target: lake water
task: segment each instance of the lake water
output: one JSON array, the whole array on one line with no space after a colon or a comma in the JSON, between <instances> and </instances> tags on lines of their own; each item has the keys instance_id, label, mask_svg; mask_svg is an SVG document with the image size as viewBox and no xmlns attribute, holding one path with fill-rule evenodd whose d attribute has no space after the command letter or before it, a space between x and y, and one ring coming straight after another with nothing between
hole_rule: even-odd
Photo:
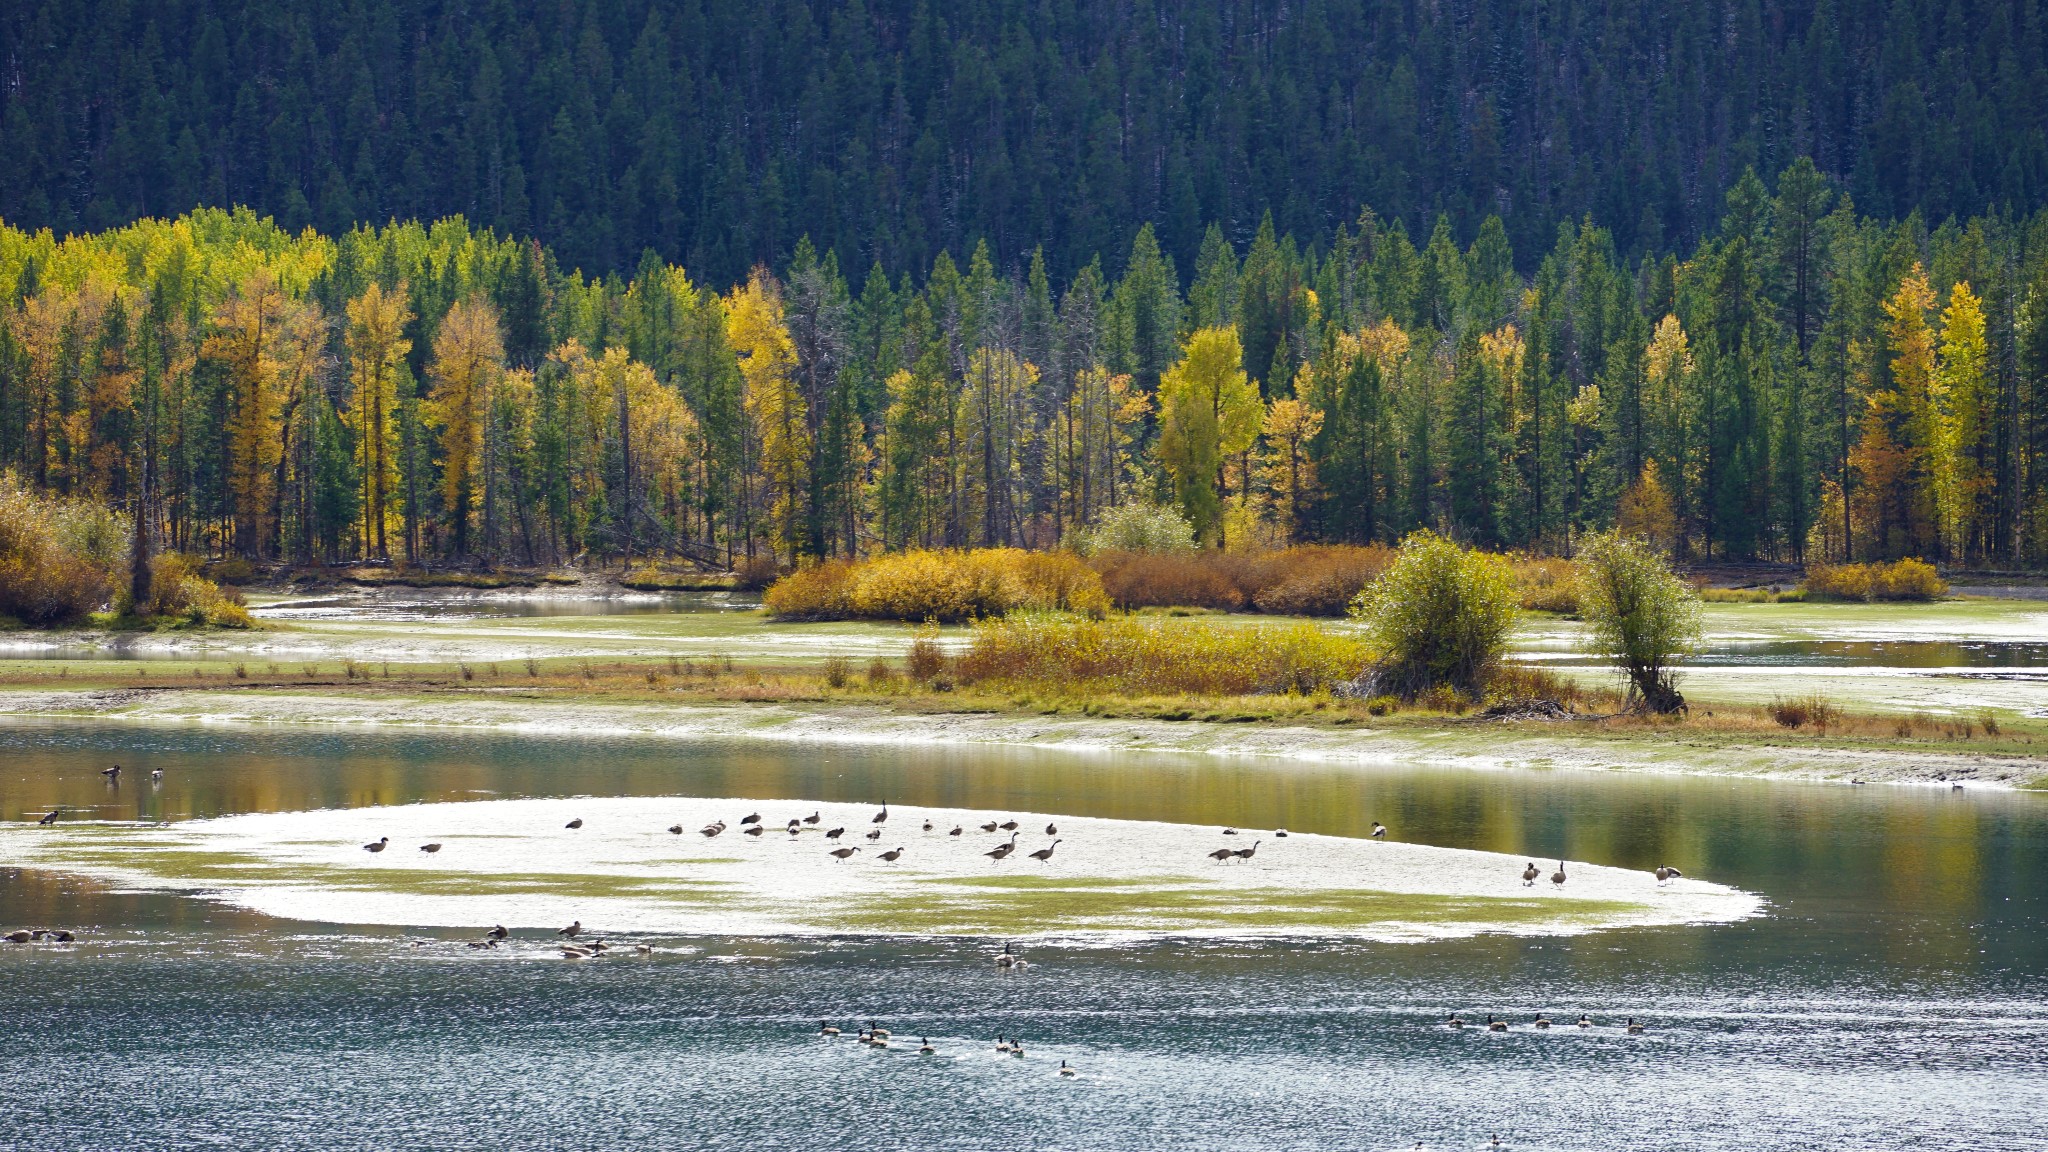
<instances>
[{"instance_id":1,"label":"lake water","mask_svg":"<svg viewBox=\"0 0 2048 1152\"><path fill-rule=\"evenodd\" d=\"M90 928L79 947L0 946L0 1011L16 1037L0 1054L0 1146L91 1148L783 1147L1326 1149L1507 1146L1529 1149L2038 1149L2048 1080L2048 796L1567 773L1347 768L1164 755L1082 756L982 748L861 750L342 732L19 724L0 727L0 821L23 821L59 802L104 818L181 819L237 812L519 796L670 794L879 800L1363 834L1379 819L1400 839L1639 867L1663 864L1764 894L1770 914L1735 926L1620 931L1559 939L1489 938L1423 945L1157 944L1126 948L1032 947L1029 972L998 974L984 940L667 940L657 955L566 964L534 934L511 949L477 954L454 934L271 921L187 896L112 893L64 876L0 872L0 923ZM887 1052L815 1036L818 1019L886 1021L900 1042ZM1441 1027L1449 1011L1514 1020L1507 1034ZM1595 1030L1527 1028L1536 1012L1600 1019ZM1028 1059L994 1056L996 1034L1027 1037ZM129 769L117 788L96 773L114 759ZM1612 1026L1629 1015L1650 1024L1638 1037ZM1062 1058L1084 1073L1070 1082L1052 1073Z\"/></svg>"}]
</instances>

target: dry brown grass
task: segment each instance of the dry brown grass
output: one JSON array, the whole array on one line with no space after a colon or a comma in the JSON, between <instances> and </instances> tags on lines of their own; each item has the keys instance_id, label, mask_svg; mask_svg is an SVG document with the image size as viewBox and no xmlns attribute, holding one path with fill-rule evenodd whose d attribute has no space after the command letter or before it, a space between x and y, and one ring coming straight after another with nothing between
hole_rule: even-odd
<instances>
[{"instance_id":1,"label":"dry brown grass","mask_svg":"<svg viewBox=\"0 0 2048 1152\"><path fill-rule=\"evenodd\" d=\"M852 561L829 561L785 575L766 591L763 603L776 617L795 620L863 619L950 623L1000 615L1019 608L1053 609L1100 615L1108 606L1099 576L1072 553L1002 549L911 551Z\"/></svg>"},{"instance_id":2,"label":"dry brown grass","mask_svg":"<svg viewBox=\"0 0 2048 1152\"><path fill-rule=\"evenodd\" d=\"M1330 632L1312 625L1257 627L1219 626L1196 620L1147 621L1128 617L1100 621L1029 615L980 622L968 650L952 663L960 681L1065 689L1086 685L1132 694L1202 694L1222 696L1314 693L1355 678L1371 660L1368 650L1357 636Z\"/></svg>"},{"instance_id":3,"label":"dry brown grass","mask_svg":"<svg viewBox=\"0 0 2048 1152\"><path fill-rule=\"evenodd\" d=\"M1268 552L1100 553L1090 558L1112 603L1119 608L1191 607L1230 611L1254 610L1270 614L1342 617L1354 597L1392 562L1393 550L1379 545L1304 545Z\"/></svg>"}]
</instances>

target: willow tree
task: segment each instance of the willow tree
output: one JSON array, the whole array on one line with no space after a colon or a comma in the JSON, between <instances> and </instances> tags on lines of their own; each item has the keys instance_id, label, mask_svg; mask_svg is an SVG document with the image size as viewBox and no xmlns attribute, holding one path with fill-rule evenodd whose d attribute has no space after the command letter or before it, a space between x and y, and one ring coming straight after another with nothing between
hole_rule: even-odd
<instances>
[{"instance_id":1,"label":"willow tree","mask_svg":"<svg viewBox=\"0 0 2048 1152\"><path fill-rule=\"evenodd\" d=\"M1644 711L1666 714L1682 710L1686 705L1674 682L1674 664L1695 645L1702 627L1699 600L1650 543L1616 532L1590 534L1579 542L1579 608L1596 644L1628 679L1631 706Z\"/></svg>"},{"instance_id":2,"label":"willow tree","mask_svg":"<svg viewBox=\"0 0 2048 1152\"><path fill-rule=\"evenodd\" d=\"M493 394L504 372L504 350L496 308L472 296L457 303L445 317L434 339L427 418L430 425L439 430L443 464L442 480L443 504L452 528L454 556L468 555L468 521L492 462L484 458L487 426Z\"/></svg>"},{"instance_id":3,"label":"willow tree","mask_svg":"<svg viewBox=\"0 0 2048 1152\"><path fill-rule=\"evenodd\" d=\"M784 320L779 289L765 271L757 269L746 285L735 289L726 300L728 342L738 358L745 385L745 408L757 430L760 446L759 466L771 489L770 517L777 553L784 558L794 557L799 550L806 522L804 496L807 490L810 443L806 405L797 381L795 349Z\"/></svg>"},{"instance_id":4,"label":"willow tree","mask_svg":"<svg viewBox=\"0 0 2048 1152\"><path fill-rule=\"evenodd\" d=\"M374 283L346 306L349 323L346 337L351 394L345 420L353 434L356 470L360 485L364 551L373 557L389 559L387 529L398 478L398 402L403 384L411 380L406 358L412 346L403 331L412 318L403 283L389 293Z\"/></svg>"},{"instance_id":5,"label":"willow tree","mask_svg":"<svg viewBox=\"0 0 2048 1152\"><path fill-rule=\"evenodd\" d=\"M1242 368L1243 353L1234 328L1210 328L1197 331L1185 342L1181 361L1165 373L1160 384L1161 420L1159 457L1172 477L1176 497L1202 542L1214 541L1220 520L1219 486L1224 458L1246 450L1257 436L1265 410L1257 388Z\"/></svg>"}]
</instances>

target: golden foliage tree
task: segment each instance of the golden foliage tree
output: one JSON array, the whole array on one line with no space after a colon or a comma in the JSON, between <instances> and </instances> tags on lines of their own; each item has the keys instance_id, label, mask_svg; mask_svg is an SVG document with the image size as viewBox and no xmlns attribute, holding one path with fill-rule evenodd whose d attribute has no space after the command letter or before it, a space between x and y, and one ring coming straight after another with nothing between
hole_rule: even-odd
<instances>
[{"instance_id":1,"label":"golden foliage tree","mask_svg":"<svg viewBox=\"0 0 2048 1152\"><path fill-rule=\"evenodd\" d=\"M352 396L345 417L354 438L355 462L361 488L361 510L365 552L372 557L388 558L387 529L394 513L392 498L397 489L399 454L397 412L400 389L409 374L406 359L412 344L403 332L412 317L403 283L389 293L374 283L346 306L349 323L346 340Z\"/></svg>"},{"instance_id":2,"label":"golden foliage tree","mask_svg":"<svg viewBox=\"0 0 2048 1152\"><path fill-rule=\"evenodd\" d=\"M760 466L771 491L770 522L778 553L784 557L795 556L802 541L811 442L806 404L796 378L797 358L785 321L779 288L765 270L757 269L746 285L734 290L727 299L727 339L738 358L745 385L744 405L760 440Z\"/></svg>"},{"instance_id":3,"label":"golden foliage tree","mask_svg":"<svg viewBox=\"0 0 2048 1152\"><path fill-rule=\"evenodd\" d=\"M443 459L443 501L453 530L454 554L461 557L468 552L470 514L481 493L480 470L491 399L504 371L504 351L497 311L488 301L473 297L458 302L445 317L434 339L428 403L425 410L428 423L439 430Z\"/></svg>"},{"instance_id":4,"label":"golden foliage tree","mask_svg":"<svg viewBox=\"0 0 2048 1152\"><path fill-rule=\"evenodd\" d=\"M275 539L277 472L284 448L284 424L288 406L316 369L321 331L316 307L287 295L269 271L259 269L235 287L216 310L203 353L222 364L227 381L228 412L226 468L236 546L246 556L260 556Z\"/></svg>"},{"instance_id":5,"label":"golden foliage tree","mask_svg":"<svg viewBox=\"0 0 2048 1152\"><path fill-rule=\"evenodd\" d=\"M1200 540L1213 541L1220 516L1219 483L1224 457L1247 450L1258 433L1265 410L1257 388L1242 369L1242 347L1234 328L1207 328L1192 334L1183 348L1182 360L1162 377L1160 387L1161 423L1159 457L1173 478L1176 496Z\"/></svg>"},{"instance_id":6,"label":"golden foliage tree","mask_svg":"<svg viewBox=\"0 0 2048 1152\"><path fill-rule=\"evenodd\" d=\"M1986 415L1992 400L1984 316L1980 302L1966 281L1954 285L1948 307L1943 311L1939 369L1931 377L1930 415L1931 438L1929 458L1934 502L1943 546L1951 557L1963 558L1980 545L1984 498L1989 485L1987 470Z\"/></svg>"}]
</instances>

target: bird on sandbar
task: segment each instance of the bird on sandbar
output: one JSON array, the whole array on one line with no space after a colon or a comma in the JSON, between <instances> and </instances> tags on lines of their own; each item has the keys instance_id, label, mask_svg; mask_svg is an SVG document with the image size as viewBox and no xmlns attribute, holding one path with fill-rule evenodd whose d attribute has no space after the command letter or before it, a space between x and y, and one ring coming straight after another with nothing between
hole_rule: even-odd
<instances>
[{"instance_id":1,"label":"bird on sandbar","mask_svg":"<svg viewBox=\"0 0 2048 1152\"><path fill-rule=\"evenodd\" d=\"M876 827L864 835L866 840L873 841L879 841L882 834L883 828Z\"/></svg>"},{"instance_id":2,"label":"bird on sandbar","mask_svg":"<svg viewBox=\"0 0 2048 1152\"><path fill-rule=\"evenodd\" d=\"M997 831L999 826L996 822L990 821L980 826L980 830L986 833L991 833Z\"/></svg>"},{"instance_id":3,"label":"bird on sandbar","mask_svg":"<svg viewBox=\"0 0 2048 1152\"><path fill-rule=\"evenodd\" d=\"M758 837L764 834L764 829L761 825L755 824L746 827L742 829L743 834L752 837Z\"/></svg>"},{"instance_id":4,"label":"bird on sandbar","mask_svg":"<svg viewBox=\"0 0 2048 1152\"><path fill-rule=\"evenodd\" d=\"M62 806L53 809L40 818L37 823L41 826L46 826L54 824L60 817L63 811Z\"/></svg>"},{"instance_id":5,"label":"bird on sandbar","mask_svg":"<svg viewBox=\"0 0 2048 1152\"><path fill-rule=\"evenodd\" d=\"M1372 828L1371 837L1375 839L1384 840L1387 835L1387 830L1385 826L1379 822L1375 821Z\"/></svg>"},{"instance_id":6,"label":"bird on sandbar","mask_svg":"<svg viewBox=\"0 0 2048 1152\"><path fill-rule=\"evenodd\" d=\"M436 854L442 849L442 845L439 841L420 845L418 850L423 853L431 854Z\"/></svg>"},{"instance_id":7,"label":"bird on sandbar","mask_svg":"<svg viewBox=\"0 0 2048 1152\"><path fill-rule=\"evenodd\" d=\"M845 827L837 827L828 831L824 834L828 840L837 841L845 832Z\"/></svg>"},{"instance_id":8,"label":"bird on sandbar","mask_svg":"<svg viewBox=\"0 0 2048 1152\"><path fill-rule=\"evenodd\" d=\"M877 857L885 862L892 863L896 862L901 856L904 850L900 845L897 849L881 853Z\"/></svg>"},{"instance_id":9,"label":"bird on sandbar","mask_svg":"<svg viewBox=\"0 0 2048 1152\"><path fill-rule=\"evenodd\" d=\"M947 834L952 837L958 837L963 835L964 831L963 827L957 825Z\"/></svg>"},{"instance_id":10,"label":"bird on sandbar","mask_svg":"<svg viewBox=\"0 0 2048 1152\"><path fill-rule=\"evenodd\" d=\"M714 838L723 832L726 826L722 820L699 829L700 834L707 838Z\"/></svg>"},{"instance_id":11,"label":"bird on sandbar","mask_svg":"<svg viewBox=\"0 0 2048 1152\"><path fill-rule=\"evenodd\" d=\"M1540 869L1533 862L1529 862L1521 874L1524 885L1532 888L1541 874Z\"/></svg>"},{"instance_id":12,"label":"bird on sandbar","mask_svg":"<svg viewBox=\"0 0 2048 1152\"><path fill-rule=\"evenodd\" d=\"M1059 841L1057 838L1053 843L1045 848L1029 853L1030 857L1041 862L1046 862L1050 860Z\"/></svg>"},{"instance_id":13,"label":"bird on sandbar","mask_svg":"<svg viewBox=\"0 0 2048 1152\"><path fill-rule=\"evenodd\" d=\"M849 858L852 855L861 851L859 847L848 847L835 849L830 851L829 855L842 862Z\"/></svg>"},{"instance_id":14,"label":"bird on sandbar","mask_svg":"<svg viewBox=\"0 0 2048 1152\"><path fill-rule=\"evenodd\" d=\"M1274 831L1276 838L1287 838L1289 834L1288 829L1284 828L1279 828Z\"/></svg>"},{"instance_id":15,"label":"bird on sandbar","mask_svg":"<svg viewBox=\"0 0 2048 1152\"><path fill-rule=\"evenodd\" d=\"M1235 851L1228 848L1219 848L1208 853L1209 858L1220 863L1228 860L1234 857Z\"/></svg>"},{"instance_id":16,"label":"bird on sandbar","mask_svg":"<svg viewBox=\"0 0 2048 1152\"><path fill-rule=\"evenodd\" d=\"M496 925L484 935L488 938L494 940L503 940L509 936L508 930L502 925Z\"/></svg>"},{"instance_id":17,"label":"bird on sandbar","mask_svg":"<svg viewBox=\"0 0 2048 1152\"><path fill-rule=\"evenodd\" d=\"M1254 845L1249 848L1237 850L1233 854L1239 861L1250 861L1253 857L1262 841L1255 841Z\"/></svg>"},{"instance_id":18,"label":"bird on sandbar","mask_svg":"<svg viewBox=\"0 0 2048 1152\"><path fill-rule=\"evenodd\" d=\"M879 825L885 823L889 817L888 806L885 799L880 810L871 819L871 823Z\"/></svg>"},{"instance_id":19,"label":"bird on sandbar","mask_svg":"<svg viewBox=\"0 0 2048 1152\"><path fill-rule=\"evenodd\" d=\"M815 810L814 813L802 819L802 823L809 825L815 825L821 822L821 812Z\"/></svg>"},{"instance_id":20,"label":"bird on sandbar","mask_svg":"<svg viewBox=\"0 0 2048 1152\"><path fill-rule=\"evenodd\" d=\"M583 819L579 817L573 819L565 824L565 828L571 830L580 829L583 825Z\"/></svg>"},{"instance_id":21,"label":"bird on sandbar","mask_svg":"<svg viewBox=\"0 0 2048 1152\"><path fill-rule=\"evenodd\" d=\"M1677 868L1666 866L1659 866L1654 873L1659 884L1663 884L1674 878L1682 878L1683 874Z\"/></svg>"},{"instance_id":22,"label":"bird on sandbar","mask_svg":"<svg viewBox=\"0 0 2048 1152\"><path fill-rule=\"evenodd\" d=\"M922 823L922 832L929 833L934 830L934 823L928 819Z\"/></svg>"},{"instance_id":23,"label":"bird on sandbar","mask_svg":"<svg viewBox=\"0 0 2048 1152\"><path fill-rule=\"evenodd\" d=\"M388 845L389 836L382 837L377 841L362 845L363 850L373 853L380 853L384 851Z\"/></svg>"},{"instance_id":24,"label":"bird on sandbar","mask_svg":"<svg viewBox=\"0 0 2048 1152\"><path fill-rule=\"evenodd\" d=\"M1551 875L1551 881L1555 887L1561 889L1566 882L1567 876L1563 862L1559 861L1558 869Z\"/></svg>"},{"instance_id":25,"label":"bird on sandbar","mask_svg":"<svg viewBox=\"0 0 2048 1152\"><path fill-rule=\"evenodd\" d=\"M1016 831L1019 827L1019 823L1013 819L999 824L1000 829L1006 831Z\"/></svg>"},{"instance_id":26,"label":"bird on sandbar","mask_svg":"<svg viewBox=\"0 0 2048 1152\"><path fill-rule=\"evenodd\" d=\"M582 933L583 928L579 919L568 926L557 930L556 935L573 939Z\"/></svg>"},{"instance_id":27,"label":"bird on sandbar","mask_svg":"<svg viewBox=\"0 0 2048 1152\"><path fill-rule=\"evenodd\" d=\"M761 820L761 815L757 812L742 818L740 822L743 826L745 825L758 824Z\"/></svg>"},{"instance_id":28,"label":"bird on sandbar","mask_svg":"<svg viewBox=\"0 0 2048 1152\"><path fill-rule=\"evenodd\" d=\"M1013 852L1016 845L1016 835L1013 831L1010 842L998 845L994 850L983 853L987 857L1000 861Z\"/></svg>"},{"instance_id":29,"label":"bird on sandbar","mask_svg":"<svg viewBox=\"0 0 2048 1152\"><path fill-rule=\"evenodd\" d=\"M164 769L160 767L152 768L151 775L152 782L160 782L164 775Z\"/></svg>"},{"instance_id":30,"label":"bird on sandbar","mask_svg":"<svg viewBox=\"0 0 2048 1152\"><path fill-rule=\"evenodd\" d=\"M1049 822L1045 830L1045 834L1049 836L1056 836L1058 831L1056 824Z\"/></svg>"},{"instance_id":31,"label":"bird on sandbar","mask_svg":"<svg viewBox=\"0 0 2048 1152\"><path fill-rule=\"evenodd\" d=\"M678 835L682 834L686 830L682 824L678 823L669 827L668 830L671 834Z\"/></svg>"}]
</instances>

